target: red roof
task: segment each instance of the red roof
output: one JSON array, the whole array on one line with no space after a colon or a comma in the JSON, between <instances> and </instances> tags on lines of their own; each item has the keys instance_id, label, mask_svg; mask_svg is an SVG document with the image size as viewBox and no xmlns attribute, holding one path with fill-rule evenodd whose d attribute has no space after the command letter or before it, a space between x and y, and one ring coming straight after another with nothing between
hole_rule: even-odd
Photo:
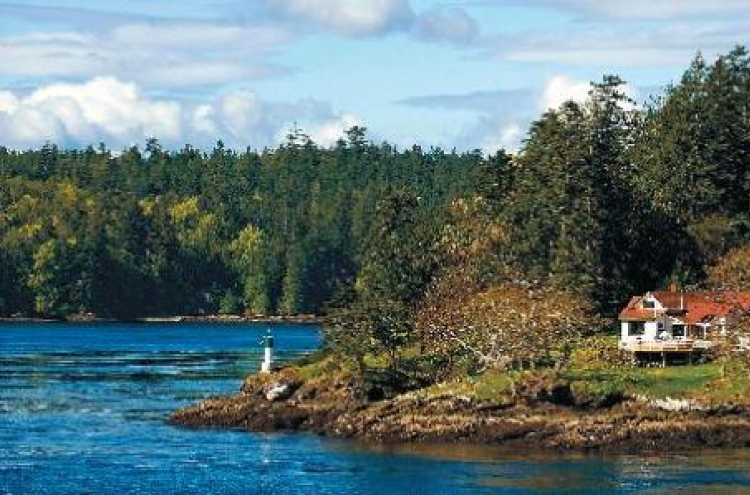
<instances>
[{"instance_id":1,"label":"red roof","mask_svg":"<svg viewBox=\"0 0 750 495\"><path fill-rule=\"evenodd\" d=\"M738 311L745 312L750 311L750 293L744 292L722 291L694 291L690 292L668 291L658 291L649 293L662 305L664 309L651 309L643 308L642 301L646 296L636 296L631 299L619 315L620 320L657 320L665 314L677 314L687 324L707 323L717 318L727 317L733 312Z\"/></svg>"},{"instance_id":2,"label":"red roof","mask_svg":"<svg viewBox=\"0 0 750 495\"><path fill-rule=\"evenodd\" d=\"M661 313L653 309L643 309L640 303L644 296L633 296L625 308L620 312L619 317L622 320L653 320L658 318Z\"/></svg>"}]
</instances>

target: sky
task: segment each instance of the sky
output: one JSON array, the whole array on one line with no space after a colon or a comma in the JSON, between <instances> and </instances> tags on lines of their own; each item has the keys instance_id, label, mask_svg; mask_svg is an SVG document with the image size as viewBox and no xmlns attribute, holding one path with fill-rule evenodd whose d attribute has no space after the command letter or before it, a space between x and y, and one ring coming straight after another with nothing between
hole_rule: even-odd
<instances>
[{"instance_id":1,"label":"sky","mask_svg":"<svg viewBox=\"0 0 750 495\"><path fill-rule=\"evenodd\" d=\"M0 0L0 145L23 149L51 142L67 148L103 143L116 150L156 137L165 147L176 149L186 144L211 148L218 139L235 149L274 147L294 128L301 129L320 145L331 145L352 125L366 126L371 139L410 148L413 144L493 153L499 148L517 150L533 120L568 99L583 100L590 81L599 81L604 74L617 74L628 82L628 93L642 102L677 80L699 50L708 60L737 46L750 44L750 0L192 0L124 0L93 2L89 0Z\"/></svg>"}]
</instances>

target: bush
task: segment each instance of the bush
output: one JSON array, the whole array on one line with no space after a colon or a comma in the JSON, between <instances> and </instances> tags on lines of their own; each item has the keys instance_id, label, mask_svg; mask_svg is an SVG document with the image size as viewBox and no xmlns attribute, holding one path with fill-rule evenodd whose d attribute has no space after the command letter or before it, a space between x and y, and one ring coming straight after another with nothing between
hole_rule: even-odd
<instances>
[{"instance_id":1,"label":"bush","mask_svg":"<svg viewBox=\"0 0 750 495\"><path fill-rule=\"evenodd\" d=\"M619 349L617 345L617 338L614 336L594 336L583 340L580 345L573 350L570 360L570 368L582 370L593 370L620 369L633 366L633 360L631 355Z\"/></svg>"},{"instance_id":2,"label":"bush","mask_svg":"<svg viewBox=\"0 0 750 495\"><path fill-rule=\"evenodd\" d=\"M614 380L610 381L572 381L569 386L573 403L576 407L596 409L610 407L622 402L625 396L625 385L619 380Z\"/></svg>"}]
</instances>

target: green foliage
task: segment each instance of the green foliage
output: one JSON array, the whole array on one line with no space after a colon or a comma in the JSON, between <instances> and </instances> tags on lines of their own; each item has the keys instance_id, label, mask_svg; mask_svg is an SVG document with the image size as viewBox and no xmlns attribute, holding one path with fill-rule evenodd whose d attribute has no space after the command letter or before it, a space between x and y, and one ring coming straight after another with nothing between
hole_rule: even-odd
<instances>
[{"instance_id":1,"label":"green foliage","mask_svg":"<svg viewBox=\"0 0 750 495\"><path fill-rule=\"evenodd\" d=\"M434 242L432 223L426 218L420 218L420 199L408 191L400 190L388 196L378 205L363 256L362 266L357 282L357 299L355 303L362 317L360 325L376 345L388 353L395 368L400 349L414 340L412 317L417 305L422 297L435 269L435 260L433 254Z\"/></svg>"},{"instance_id":2,"label":"green foliage","mask_svg":"<svg viewBox=\"0 0 750 495\"><path fill-rule=\"evenodd\" d=\"M628 367L619 369L615 368L604 370L571 370L564 376L571 381L592 382L604 384L610 383L615 384L629 394L655 398L666 398L700 397L705 393L707 384L721 376L721 370L718 364L713 363L700 365L667 367L663 368L644 368Z\"/></svg>"},{"instance_id":3,"label":"green foliage","mask_svg":"<svg viewBox=\"0 0 750 495\"><path fill-rule=\"evenodd\" d=\"M425 218L438 217L444 207L460 195L470 195L483 165L481 156L415 148L399 152L388 144L376 145L368 142L364 128L351 129L347 139L328 149L318 147L300 131L293 132L287 142L276 149L238 153L219 144L204 153L189 146L177 151L165 151L156 140L148 140L144 149L132 147L115 154L103 147L64 151L53 145L23 152L0 149L0 312L64 316L79 311L126 318L179 313L244 312L267 314L321 313L334 304L349 302L375 218L375 206L397 188L422 198L420 202Z\"/></svg>"},{"instance_id":4,"label":"green foliage","mask_svg":"<svg viewBox=\"0 0 750 495\"><path fill-rule=\"evenodd\" d=\"M225 315L233 315L240 314L243 310L243 303L242 298L238 297L232 290L228 290L221 299L219 306L219 313Z\"/></svg>"},{"instance_id":5,"label":"green foliage","mask_svg":"<svg viewBox=\"0 0 750 495\"><path fill-rule=\"evenodd\" d=\"M741 229L737 231L738 221L747 217L749 188L746 179L750 166L750 79L750 58L744 48L738 47L709 65L701 55L697 55L679 83L672 86L644 112L634 145L628 154L638 166L638 172L631 180L633 187L644 197L650 198L654 209L669 220L671 235L665 242L671 254L664 254L674 262L674 271L689 275L687 282L698 282L703 264L713 262L742 237Z\"/></svg>"},{"instance_id":6,"label":"green foliage","mask_svg":"<svg viewBox=\"0 0 750 495\"><path fill-rule=\"evenodd\" d=\"M574 381L570 383L570 391L573 402L577 407L596 408L607 407L615 404L619 402L624 398L626 391L625 383L621 380L617 379L612 379L608 380L602 380Z\"/></svg>"},{"instance_id":7,"label":"green foliage","mask_svg":"<svg viewBox=\"0 0 750 495\"><path fill-rule=\"evenodd\" d=\"M242 284L243 290L243 305L250 312L262 315L269 314L270 308L269 283L268 279L267 262L269 254L265 234L261 230L251 226L247 226L241 231L236 239L232 241L229 247L230 262L235 270Z\"/></svg>"},{"instance_id":8,"label":"green foliage","mask_svg":"<svg viewBox=\"0 0 750 495\"><path fill-rule=\"evenodd\" d=\"M542 115L531 127L522 149L516 155L449 152L415 146L402 150L368 141L365 128L352 128L334 147L320 148L298 129L277 149L233 151L218 142L212 150L164 150L155 139L113 154L104 147L65 151L51 144L36 150L16 151L0 148L0 313L63 316L80 311L122 317L183 313L240 312L267 314L319 313L339 309L329 338L357 360L369 352L388 352L395 361L401 349L415 343L419 313L442 310L443 331L461 319L462 298L432 311L424 296L442 283L441 294L477 295L501 283L527 281L559 293L575 292L581 305L609 316L633 293L653 289L670 279L699 285L712 264L710 285L740 287L745 283L745 247L750 239L750 56L741 46L709 63L698 55L680 80L642 109L626 97L622 79L608 75L592 86L587 103L567 103ZM449 339L428 349L435 367L473 369L478 360L462 359ZM604 354L590 348L572 357L589 367ZM497 321L484 320L483 326L495 330ZM509 354L496 348L494 356Z\"/></svg>"},{"instance_id":9,"label":"green foliage","mask_svg":"<svg viewBox=\"0 0 750 495\"><path fill-rule=\"evenodd\" d=\"M604 370L628 368L633 366L633 360L632 355L618 349L618 337L614 335L608 335L606 336L595 336L589 337L581 341L579 345L572 351L569 364L570 368L580 370Z\"/></svg>"},{"instance_id":10,"label":"green foliage","mask_svg":"<svg viewBox=\"0 0 750 495\"><path fill-rule=\"evenodd\" d=\"M516 384L520 374L516 372L501 371L496 369L490 369L480 375L473 377L469 380L473 387L473 392L477 399L481 401L495 401L504 399L511 400L515 394Z\"/></svg>"},{"instance_id":11,"label":"green foliage","mask_svg":"<svg viewBox=\"0 0 750 495\"><path fill-rule=\"evenodd\" d=\"M556 110L549 111L533 124L526 144L518 159L518 169L514 174L509 203L506 209L511 235L510 250L524 271L535 277L548 277L561 287L573 286L605 307L609 301L618 300L626 296L632 285L625 277L628 261L627 253L621 246L630 245L628 225L634 219L629 217L631 199L626 182L629 171L623 154L631 139L634 124L632 116L624 107L630 103L619 88L625 83L615 76L608 76L599 84L592 86L588 103L584 107L569 101Z\"/></svg>"}]
</instances>

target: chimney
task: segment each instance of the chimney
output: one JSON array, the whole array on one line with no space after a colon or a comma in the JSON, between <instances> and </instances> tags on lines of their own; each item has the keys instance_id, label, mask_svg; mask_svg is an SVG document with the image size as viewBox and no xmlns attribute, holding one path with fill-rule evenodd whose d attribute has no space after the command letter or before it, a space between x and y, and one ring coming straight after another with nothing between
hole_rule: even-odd
<instances>
[{"instance_id":1,"label":"chimney","mask_svg":"<svg viewBox=\"0 0 750 495\"><path fill-rule=\"evenodd\" d=\"M678 290L678 284L674 281L670 283L669 287L669 291L672 292L677 292Z\"/></svg>"}]
</instances>

